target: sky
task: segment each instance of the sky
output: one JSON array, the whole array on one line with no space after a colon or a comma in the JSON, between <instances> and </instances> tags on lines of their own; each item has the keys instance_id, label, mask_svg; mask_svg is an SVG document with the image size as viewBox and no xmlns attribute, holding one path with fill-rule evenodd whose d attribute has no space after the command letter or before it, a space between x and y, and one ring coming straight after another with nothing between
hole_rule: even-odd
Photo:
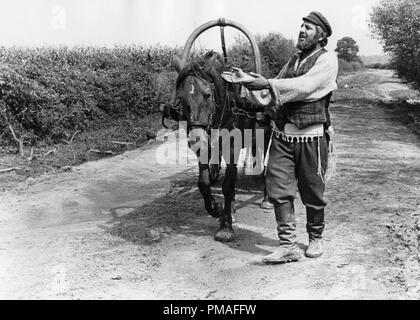
<instances>
[{"instance_id":1,"label":"sky","mask_svg":"<svg viewBox=\"0 0 420 320\"><path fill-rule=\"evenodd\" d=\"M0 0L0 46L85 45L111 46L117 44L127 44L183 46L193 30L202 24L221 17L238 22L255 34L280 33L286 37L296 41L302 17L307 15L311 11L319 11L329 20L333 31L327 49L333 51L336 46L337 40L345 36L353 37L359 45L359 54L364 55L383 54L380 43L372 38L367 22L371 8L380 0L348 0L344 1L332 0L211 0ZM220 38L218 29L214 28L201 35L196 43L197 47L220 50ZM233 28L226 28L226 43L231 45L240 33Z\"/></svg>"}]
</instances>

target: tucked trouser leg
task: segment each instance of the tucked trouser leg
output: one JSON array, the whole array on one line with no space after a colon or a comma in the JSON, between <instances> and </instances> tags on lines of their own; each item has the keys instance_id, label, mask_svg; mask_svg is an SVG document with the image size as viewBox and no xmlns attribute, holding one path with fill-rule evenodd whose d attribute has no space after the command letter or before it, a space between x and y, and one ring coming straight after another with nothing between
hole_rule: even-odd
<instances>
[{"instance_id":1,"label":"tucked trouser leg","mask_svg":"<svg viewBox=\"0 0 420 320\"><path fill-rule=\"evenodd\" d=\"M327 167L328 155L328 143L325 135L322 137L300 145L298 164L299 166L297 173L298 177L298 187L303 203L306 207L307 222L306 226L310 241L321 239L325 224L324 221L324 209L327 203L324 198L325 185L324 180L324 175Z\"/></svg>"},{"instance_id":2,"label":"tucked trouser leg","mask_svg":"<svg viewBox=\"0 0 420 320\"><path fill-rule=\"evenodd\" d=\"M324 209L317 210L310 208L306 207L307 220L306 229L309 236L309 241L319 240L322 239L322 234L325 226L324 217Z\"/></svg>"},{"instance_id":3,"label":"tucked trouser leg","mask_svg":"<svg viewBox=\"0 0 420 320\"><path fill-rule=\"evenodd\" d=\"M296 246L296 226L293 202L289 202L282 204L274 204L275 215L277 224L277 229L279 240L281 246Z\"/></svg>"},{"instance_id":4,"label":"tucked trouser leg","mask_svg":"<svg viewBox=\"0 0 420 320\"><path fill-rule=\"evenodd\" d=\"M274 204L274 208L277 225L277 229L280 245L274 252L262 258L263 263L282 263L294 261L298 261L301 257L300 251L296 242L296 227L293 201L295 197L297 184L295 175L294 154L294 145L277 139L273 139L273 141L270 151L270 157L267 169L267 190L270 201Z\"/></svg>"},{"instance_id":5,"label":"tucked trouser leg","mask_svg":"<svg viewBox=\"0 0 420 320\"><path fill-rule=\"evenodd\" d=\"M322 239L322 235L324 228L324 209L316 210L307 206L306 210L307 216L307 222L306 227L309 237L309 244L305 252L305 256L311 258L316 258L320 257L323 253Z\"/></svg>"},{"instance_id":6,"label":"tucked trouser leg","mask_svg":"<svg viewBox=\"0 0 420 320\"><path fill-rule=\"evenodd\" d=\"M278 234L281 246L296 246L296 236L295 232L296 228L294 209L293 201L296 195L296 191L297 183L295 173L295 147L294 143L286 142L278 138L273 137L267 169L266 183L269 200L274 204L275 218L276 216Z\"/></svg>"}]
</instances>

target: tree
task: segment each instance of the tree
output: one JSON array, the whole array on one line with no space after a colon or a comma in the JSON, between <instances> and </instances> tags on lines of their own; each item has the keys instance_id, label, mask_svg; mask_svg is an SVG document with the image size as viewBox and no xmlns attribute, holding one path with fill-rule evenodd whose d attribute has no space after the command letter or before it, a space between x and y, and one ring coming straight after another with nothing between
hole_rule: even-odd
<instances>
[{"instance_id":1,"label":"tree","mask_svg":"<svg viewBox=\"0 0 420 320\"><path fill-rule=\"evenodd\" d=\"M356 61L360 61L360 59L358 56L359 48L356 42L353 38L349 37L345 37L337 41L337 47L335 50L338 54L337 53L338 58L345 60L348 62Z\"/></svg>"},{"instance_id":2,"label":"tree","mask_svg":"<svg viewBox=\"0 0 420 320\"><path fill-rule=\"evenodd\" d=\"M385 52L391 53L393 66L397 69L399 75L404 77L409 80L415 81L420 85L420 0L382 0L378 5L374 7L370 17L370 28L373 33L381 42Z\"/></svg>"},{"instance_id":3,"label":"tree","mask_svg":"<svg viewBox=\"0 0 420 320\"><path fill-rule=\"evenodd\" d=\"M287 39L279 33L270 33L267 35L256 35L256 40L261 54L262 66L262 74L269 78L275 77L290 58L296 51L295 45L293 40ZM242 36L235 39L233 46L229 49L228 54L229 62L233 65L241 68L246 71L255 71L253 55L248 39Z\"/></svg>"},{"instance_id":4,"label":"tree","mask_svg":"<svg viewBox=\"0 0 420 320\"><path fill-rule=\"evenodd\" d=\"M264 63L267 69L266 73L269 78L274 77L279 73L282 68L296 51L295 45L293 40L284 38L281 34L275 33L270 33L264 37L260 37L258 40L258 44L262 57Z\"/></svg>"}]
</instances>

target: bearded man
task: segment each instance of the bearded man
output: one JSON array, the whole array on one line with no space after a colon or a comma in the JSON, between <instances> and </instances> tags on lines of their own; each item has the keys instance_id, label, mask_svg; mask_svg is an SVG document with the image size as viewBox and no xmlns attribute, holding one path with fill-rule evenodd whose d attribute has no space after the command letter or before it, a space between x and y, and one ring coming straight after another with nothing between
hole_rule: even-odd
<instances>
[{"instance_id":1,"label":"bearded man","mask_svg":"<svg viewBox=\"0 0 420 320\"><path fill-rule=\"evenodd\" d=\"M307 222L306 227L309 237L309 244L305 253L306 257L315 258L323 254L322 237L324 226L324 210L326 203L324 198L325 184L325 174L328 162L329 146L332 133L328 106L332 91L337 89L338 60L335 54L327 51L325 47L332 32L331 26L325 17L319 12L312 12L304 18L300 30L297 45L300 52L293 56L274 79L266 79L260 75L251 73L254 78L243 82L242 96L256 104L265 106L274 120L274 127L269 154L266 180L269 199L274 205L275 215L280 246L275 252L262 258L264 263L280 263L300 260L301 254L296 239L296 229L294 203L297 188L306 209ZM236 70L237 79L243 76L242 71Z\"/></svg>"}]
</instances>

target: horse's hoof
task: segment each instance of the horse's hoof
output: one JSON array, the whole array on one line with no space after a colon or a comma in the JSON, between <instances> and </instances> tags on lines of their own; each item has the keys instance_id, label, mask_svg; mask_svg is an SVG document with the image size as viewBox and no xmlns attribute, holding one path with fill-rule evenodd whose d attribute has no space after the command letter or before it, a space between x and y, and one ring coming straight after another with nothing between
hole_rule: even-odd
<instances>
[{"instance_id":1,"label":"horse's hoof","mask_svg":"<svg viewBox=\"0 0 420 320\"><path fill-rule=\"evenodd\" d=\"M214 238L215 240L223 243L226 242L230 242L234 240L234 232L232 229L224 228L223 229L219 229Z\"/></svg>"},{"instance_id":2,"label":"horse's hoof","mask_svg":"<svg viewBox=\"0 0 420 320\"><path fill-rule=\"evenodd\" d=\"M262 201L261 206L262 209L273 209L274 207L274 205L267 200L266 199Z\"/></svg>"}]
</instances>

